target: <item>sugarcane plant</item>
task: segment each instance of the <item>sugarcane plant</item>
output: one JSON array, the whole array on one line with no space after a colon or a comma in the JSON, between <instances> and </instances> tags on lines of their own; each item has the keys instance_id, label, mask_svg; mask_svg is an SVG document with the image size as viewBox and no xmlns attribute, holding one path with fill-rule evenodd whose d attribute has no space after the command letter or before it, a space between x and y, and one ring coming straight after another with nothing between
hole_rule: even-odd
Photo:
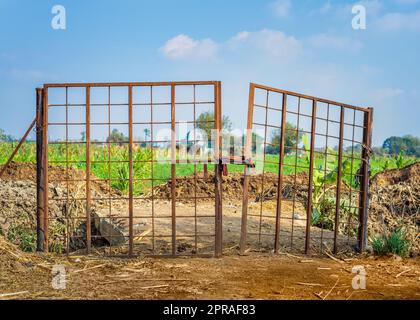
<instances>
[{"instance_id":1,"label":"sugarcane plant","mask_svg":"<svg viewBox=\"0 0 420 320\"><path fill-rule=\"evenodd\" d=\"M313 169L312 187L313 185L312 200L311 225L334 231L336 203L335 191L337 187L338 171L339 166L341 165L342 176L351 178L342 179L342 183L347 190L351 188L356 189L359 185L359 181L351 179L352 175L352 162L347 159L338 164L336 160L336 151L328 147L324 160L318 163L317 167ZM356 206L352 205L352 199L340 198L340 220L346 219L357 216L357 211ZM310 150L308 138L305 134L302 139L305 152L304 160L308 168L310 165ZM352 233L357 231L353 230ZM335 158L333 161L331 158Z\"/></svg>"}]
</instances>

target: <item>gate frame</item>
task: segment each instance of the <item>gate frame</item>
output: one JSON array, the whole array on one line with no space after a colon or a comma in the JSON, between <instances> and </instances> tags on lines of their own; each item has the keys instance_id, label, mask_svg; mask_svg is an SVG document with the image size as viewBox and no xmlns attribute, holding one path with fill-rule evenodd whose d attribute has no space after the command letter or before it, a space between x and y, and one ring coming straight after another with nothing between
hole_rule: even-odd
<instances>
[{"instance_id":1,"label":"gate frame","mask_svg":"<svg viewBox=\"0 0 420 320\"><path fill-rule=\"evenodd\" d=\"M287 104L286 99L288 95L303 99L311 100L313 102L311 118L311 135L310 158L307 212L305 246L305 254L310 254L310 240L312 208L313 174L314 166L314 140L316 129L316 118L317 102L335 105L341 107L340 120L339 150L338 157L340 162L342 158L344 115L344 109L346 108L364 112L363 135L361 163L362 163L361 170L363 178L360 188L359 195L359 220L357 240L358 245L357 249L361 254L366 250L368 210L369 203L370 160L372 139L373 111L372 107L364 108L334 101L289 91L250 82L249 93L246 143L244 152L246 158L252 158L252 138L253 120L255 100L255 89L260 89L277 93L282 94L282 120L280 142L279 167L277 195L276 221L274 243L274 252L279 253L280 223L282 195L281 193L283 176L282 171L284 158L285 118ZM248 194L250 175L250 168L246 167L244 173L242 211L242 218L240 246L240 254L245 254L247 245L248 203ZM334 246L333 253L337 254L337 237L338 233L337 222L339 219L341 187L338 187L336 197L334 237ZM337 186L341 185L342 168L339 164L337 176Z\"/></svg>"},{"instance_id":2,"label":"gate frame","mask_svg":"<svg viewBox=\"0 0 420 320\"><path fill-rule=\"evenodd\" d=\"M215 198L214 257L221 257L223 253L222 196L222 183L223 165L221 143L222 145L221 128L222 123L221 100L221 81L174 81L170 82L120 82L98 83L68 83L46 84L41 88L36 89L36 103L37 171L37 251L49 252L49 238L48 182L48 88L68 88L73 87L86 88L86 119L85 123L86 129L86 225L91 224L90 194L90 87L128 87L128 101L129 117L128 122L129 134L129 245L128 257L133 257L133 157L133 110L132 87L149 87L164 86L171 87L171 169L172 239L172 254L168 257L176 257L181 255L176 254L176 198L175 194L176 182L176 138L174 134L175 130L175 90L176 86L185 86L206 85L214 87L214 124L216 131L214 153L215 176L214 180L215 188ZM89 226L86 232L86 253L91 254L91 234ZM193 254L193 256L208 256L204 254ZM203 165L207 176L207 165Z\"/></svg>"}]
</instances>

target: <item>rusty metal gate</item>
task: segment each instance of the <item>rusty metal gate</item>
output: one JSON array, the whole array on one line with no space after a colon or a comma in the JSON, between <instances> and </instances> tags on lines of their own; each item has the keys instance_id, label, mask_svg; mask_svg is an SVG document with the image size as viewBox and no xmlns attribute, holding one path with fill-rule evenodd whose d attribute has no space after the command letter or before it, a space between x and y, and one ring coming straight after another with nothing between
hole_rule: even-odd
<instances>
[{"instance_id":1,"label":"rusty metal gate","mask_svg":"<svg viewBox=\"0 0 420 320\"><path fill-rule=\"evenodd\" d=\"M241 252L251 249L267 249L276 251L295 251L308 254L312 251L331 251L336 253L352 245L361 251L365 248L368 200L369 162L373 108L362 108L256 84L251 84L250 89L247 126L248 130L245 151L245 159L253 159L257 169L247 168L245 173L243 203L241 241L240 246ZM255 199L250 199L251 191L258 194Z\"/></svg>"},{"instance_id":2,"label":"rusty metal gate","mask_svg":"<svg viewBox=\"0 0 420 320\"><path fill-rule=\"evenodd\" d=\"M41 89L37 89L37 102L38 228L38 250L68 253L99 251L103 254L116 255L222 255L221 168L220 156L221 100L221 83L217 81L190 82L104 83L47 84ZM178 197L176 185L184 183L194 190L200 180L214 181L213 195L198 194L196 189L187 200ZM215 129L211 140L197 133L197 128L208 128ZM214 204L203 208L199 207L200 200L214 199ZM213 114L213 118L199 118L200 114ZM191 164L184 170L182 164Z\"/></svg>"}]
</instances>

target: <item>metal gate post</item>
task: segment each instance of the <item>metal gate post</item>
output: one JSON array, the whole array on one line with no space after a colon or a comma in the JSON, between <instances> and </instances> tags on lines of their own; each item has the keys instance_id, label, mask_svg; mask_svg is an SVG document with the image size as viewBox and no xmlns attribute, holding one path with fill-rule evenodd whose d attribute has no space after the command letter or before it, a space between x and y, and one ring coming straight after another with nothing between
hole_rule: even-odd
<instances>
[{"instance_id":1,"label":"metal gate post","mask_svg":"<svg viewBox=\"0 0 420 320\"><path fill-rule=\"evenodd\" d=\"M247 233L248 211L248 204L249 200L248 198L250 175L250 168L246 166L244 170L243 194L242 209L241 233L240 244L240 254L244 254L246 249L247 239ZM255 86L252 82L250 85L249 93L248 110L247 127L245 148L244 152L245 160L252 159L252 127L254 107Z\"/></svg>"},{"instance_id":2,"label":"metal gate post","mask_svg":"<svg viewBox=\"0 0 420 320\"><path fill-rule=\"evenodd\" d=\"M172 229L172 256L176 257L176 196L176 164L177 160L176 153L176 134L175 129L176 131L175 114L175 96L176 92L174 82L171 85L171 197Z\"/></svg>"},{"instance_id":3,"label":"metal gate post","mask_svg":"<svg viewBox=\"0 0 420 320\"><path fill-rule=\"evenodd\" d=\"M283 168L285 152L285 146L286 124L286 115L287 95L283 93L282 109L281 120L281 135L279 160L278 175L277 203L276 212L275 240L274 249L277 254L280 249L280 231L282 203L282 198L283 176Z\"/></svg>"},{"instance_id":4,"label":"metal gate post","mask_svg":"<svg viewBox=\"0 0 420 320\"><path fill-rule=\"evenodd\" d=\"M358 249L360 253L364 252L366 248L367 236L367 221L368 217L369 197L370 156L371 151L372 133L372 122L373 108L369 108L368 111L364 115L364 125L362 153L362 170L361 168L362 176L362 182L360 187L359 204L359 217L358 240Z\"/></svg>"},{"instance_id":5,"label":"metal gate post","mask_svg":"<svg viewBox=\"0 0 420 320\"><path fill-rule=\"evenodd\" d=\"M339 143L338 156L338 163L336 191L335 217L334 238L334 242L333 253L336 254L338 247L337 241L339 233L340 218L341 200L341 192L342 176L343 142L344 136L343 138L344 132L344 111L345 113L344 107L341 106L340 115Z\"/></svg>"},{"instance_id":6,"label":"metal gate post","mask_svg":"<svg viewBox=\"0 0 420 320\"><path fill-rule=\"evenodd\" d=\"M42 116L42 156L41 160L42 164L42 174L43 182L42 184L43 192L42 196L43 208L42 224L44 237L43 240L43 251L48 253L49 247L49 198L48 165L48 89L44 87L42 91L43 98L42 99L42 107L43 111Z\"/></svg>"},{"instance_id":7,"label":"metal gate post","mask_svg":"<svg viewBox=\"0 0 420 320\"><path fill-rule=\"evenodd\" d=\"M86 145L86 250L89 255L91 248L91 191L90 187L91 183L90 184L91 160L90 152L91 142L90 109L90 86L87 86L86 89Z\"/></svg>"},{"instance_id":8,"label":"metal gate post","mask_svg":"<svg viewBox=\"0 0 420 320\"><path fill-rule=\"evenodd\" d=\"M133 193L133 177L134 173L133 164L133 87L130 85L128 89L129 104L128 108L129 108L128 112L129 116L129 130L128 128L129 134L129 256L133 256L134 239L133 216L134 216Z\"/></svg>"},{"instance_id":9,"label":"metal gate post","mask_svg":"<svg viewBox=\"0 0 420 320\"><path fill-rule=\"evenodd\" d=\"M221 82L217 82L215 89L216 112L215 115L216 139L215 144L215 210L215 256L219 258L222 254L223 244L223 237L222 214L222 181L223 169L221 149L222 138L221 133L222 128L221 105Z\"/></svg>"},{"instance_id":10,"label":"metal gate post","mask_svg":"<svg viewBox=\"0 0 420 320\"><path fill-rule=\"evenodd\" d=\"M37 251L44 251L44 227L43 223L44 205L44 184L43 173L44 169L43 164L43 145L45 141L43 139L43 99L44 89L38 87L36 90L36 151L37 173L37 210L36 214L37 220Z\"/></svg>"},{"instance_id":11,"label":"metal gate post","mask_svg":"<svg viewBox=\"0 0 420 320\"><path fill-rule=\"evenodd\" d=\"M310 155L309 173L308 190L307 211L306 232L305 253L309 255L310 249L310 238L312 218L312 214L313 204L312 204L313 186L314 161L315 137L316 123L316 119L317 101L313 99L312 114L311 136L310 151L309 149Z\"/></svg>"}]
</instances>

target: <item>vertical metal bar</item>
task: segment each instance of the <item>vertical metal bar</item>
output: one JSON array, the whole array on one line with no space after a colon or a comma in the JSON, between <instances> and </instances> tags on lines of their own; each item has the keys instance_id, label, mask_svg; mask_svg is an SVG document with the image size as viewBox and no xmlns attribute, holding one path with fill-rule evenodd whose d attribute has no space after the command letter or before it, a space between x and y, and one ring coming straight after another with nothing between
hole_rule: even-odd
<instances>
[{"instance_id":1,"label":"vertical metal bar","mask_svg":"<svg viewBox=\"0 0 420 320\"><path fill-rule=\"evenodd\" d=\"M175 256L176 254L176 136L175 132L176 128L175 123L175 85L173 82L171 85L171 191L172 227L172 255Z\"/></svg>"},{"instance_id":2,"label":"vertical metal bar","mask_svg":"<svg viewBox=\"0 0 420 320\"><path fill-rule=\"evenodd\" d=\"M287 95L283 93L282 110L281 128L280 143L280 148L278 172L278 179L277 200L276 215L275 238L275 253L278 253L280 249L280 230L281 218L282 198L283 176L283 169L285 149L286 122L286 115ZM293 218L293 212L292 215Z\"/></svg>"},{"instance_id":3,"label":"vertical metal bar","mask_svg":"<svg viewBox=\"0 0 420 320\"><path fill-rule=\"evenodd\" d=\"M223 244L222 246L223 240L222 213L222 185L223 165L221 160L222 156L221 151L221 126L222 128L221 119L221 83L217 82L215 86L215 109L215 118L216 140L215 146L216 150L215 182L215 256L218 257L222 256Z\"/></svg>"},{"instance_id":4,"label":"vertical metal bar","mask_svg":"<svg viewBox=\"0 0 420 320\"><path fill-rule=\"evenodd\" d=\"M306 231L305 252L307 255L310 251L310 236L311 228L312 206L313 185L314 157L315 138L316 122L316 112L317 104L316 100L313 100L312 113L311 137L310 152L309 176L308 187L307 213Z\"/></svg>"},{"instance_id":5,"label":"vertical metal bar","mask_svg":"<svg viewBox=\"0 0 420 320\"><path fill-rule=\"evenodd\" d=\"M293 249L294 229L294 225L295 217L294 213L296 208L296 190L294 190L293 195L293 203L292 216L291 237L291 243L290 248ZM297 185L297 177L298 155L298 150L299 146L297 144L295 150L296 154L294 156L294 175L293 188L296 189ZM301 98L301 97L298 97L298 110L297 115L296 136L296 141L299 141L300 133L299 134L300 122Z\"/></svg>"},{"instance_id":6,"label":"vertical metal bar","mask_svg":"<svg viewBox=\"0 0 420 320\"><path fill-rule=\"evenodd\" d=\"M133 201L133 93L132 86L128 86L129 107L128 113L129 117L129 175L129 256L132 256L133 252L133 240L134 236L133 225L133 216L134 212Z\"/></svg>"},{"instance_id":7,"label":"vertical metal bar","mask_svg":"<svg viewBox=\"0 0 420 320\"><path fill-rule=\"evenodd\" d=\"M69 172L69 146L68 142L69 138L69 132L68 123L69 118L68 93L68 87L65 88L66 110L66 163L66 193L67 191L66 198L66 247L67 255L69 254L70 248L70 239L69 228L70 224L69 209L69 197L70 199L69 181L70 177Z\"/></svg>"},{"instance_id":8,"label":"vertical metal bar","mask_svg":"<svg viewBox=\"0 0 420 320\"><path fill-rule=\"evenodd\" d=\"M268 89L267 88L266 93L265 111L264 130L264 134L263 155L263 164L261 182L260 204L259 228L258 231L258 244L261 244L262 229L263 209L264 196L265 186L264 181L265 183L266 164L267 150L267 146L268 124L268 112L269 96L270 90Z\"/></svg>"},{"instance_id":9,"label":"vertical metal bar","mask_svg":"<svg viewBox=\"0 0 420 320\"><path fill-rule=\"evenodd\" d=\"M370 178L371 171L370 166L370 157L372 153L372 141L373 123L373 119L374 109L371 107L368 108L369 113L368 132L368 136L367 143L368 141L367 149L368 147L367 153L366 166L367 166L366 170L365 181L366 188L365 197L365 207L364 221L363 240L364 244L363 249L366 250L367 238L367 227L369 211L369 200Z\"/></svg>"},{"instance_id":10,"label":"vertical metal bar","mask_svg":"<svg viewBox=\"0 0 420 320\"><path fill-rule=\"evenodd\" d=\"M344 123L344 114L345 110L343 106L341 106L340 123L339 141L338 158L338 165L336 195L335 219L334 238L334 247L333 251L335 255L337 252L337 240L339 228L340 219L341 197L342 172L343 145Z\"/></svg>"},{"instance_id":11,"label":"vertical metal bar","mask_svg":"<svg viewBox=\"0 0 420 320\"><path fill-rule=\"evenodd\" d=\"M208 177L208 168L207 164L204 164L203 166L203 170L204 178L207 179Z\"/></svg>"},{"instance_id":12,"label":"vertical metal bar","mask_svg":"<svg viewBox=\"0 0 420 320\"><path fill-rule=\"evenodd\" d=\"M196 255L198 252L198 229L197 222L198 224L197 215L197 169L196 156L196 152L194 149L193 161L194 159L194 237L195 241L194 245ZM194 144L196 143L197 137L196 133L197 127L196 120L197 116L196 113L197 109L196 102L196 85L194 85L193 88L193 128L194 132L193 136ZM207 166L208 165L204 164L205 168L205 172L207 170Z\"/></svg>"},{"instance_id":13,"label":"vertical metal bar","mask_svg":"<svg viewBox=\"0 0 420 320\"><path fill-rule=\"evenodd\" d=\"M91 248L91 200L90 179L90 169L91 164L90 155L90 86L86 86L86 145L86 250L89 255Z\"/></svg>"},{"instance_id":14,"label":"vertical metal bar","mask_svg":"<svg viewBox=\"0 0 420 320\"><path fill-rule=\"evenodd\" d=\"M44 193L44 184L43 173L44 169L43 164L43 144L46 142L43 139L43 88L37 88L36 91L36 146L37 154L36 152L37 170L37 251L44 251L44 229L43 225L44 203L43 195Z\"/></svg>"},{"instance_id":15,"label":"vertical metal bar","mask_svg":"<svg viewBox=\"0 0 420 320\"><path fill-rule=\"evenodd\" d=\"M362 162L362 174L363 176L362 183L360 188L359 213L358 244L360 253L364 252L366 247L366 226L368 214L368 206L369 184L369 163L370 157L371 135L372 117L373 109L369 108L364 115L364 128L363 139Z\"/></svg>"},{"instance_id":16,"label":"vertical metal bar","mask_svg":"<svg viewBox=\"0 0 420 320\"><path fill-rule=\"evenodd\" d=\"M154 193L155 193L154 186L154 181L155 183L154 176L154 167L155 155L155 151L153 147L154 127L153 123L154 119L153 114L153 86L150 86L150 148L152 160L151 165L151 173L152 185L151 196L152 202L151 206L152 214L152 250L154 255L155 253L155 209L154 202L155 204Z\"/></svg>"},{"instance_id":17,"label":"vertical metal bar","mask_svg":"<svg viewBox=\"0 0 420 320\"><path fill-rule=\"evenodd\" d=\"M324 163L324 179L326 179L327 174L328 156L329 152L328 147L328 142L330 123L330 112L331 106L328 102L327 107L327 113L326 126L325 147L324 154L325 158ZM323 252L324 244L323 246L324 232L324 221L322 221L321 224L321 232L320 247L320 251ZM327 187L326 189L326 184L323 184L323 191L322 200L325 201L326 197L326 193Z\"/></svg>"},{"instance_id":18,"label":"vertical metal bar","mask_svg":"<svg viewBox=\"0 0 420 320\"><path fill-rule=\"evenodd\" d=\"M240 253L243 254L245 253L247 241L247 233L248 211L248 195L249 189L250 171L250 167L245 167L244 172L243 192L242 207L241 235L240 242ZM254 103L255 89L255 85L250 83L249 93L247 124L246 141L245 145L244 156L245 160L248 160L252 158L252 129L253 115Z\"/></svg>"},{"instance_id":19,"label":"vertical metal bar","mask_svg":"<svg viewBox=\"0 0 420 320\"><path fill-rule=\"evenodd\" d=\"M356 112L357 111L353 110L353 116L352 135L352 140L351 138L352 144L351 163L350 178L352 179L354 178L353 173L354 173L353 169L354 163L354 150L355 130L356 116ZM352 218L351 214L348 215L347 226L348 233L347 240L347 244L349 244L350 240L350 230L352 223ZM349 197L350 201L350 206L353 206L353 197L352 195L353 191L353 187L350 187Z\"/></svg>"},{"instance_id":20,"label":"vertical metal bar","mask_svg":"<svg viewBox=\"0 0 420 320\"><path fill-rule=\"evenodd\" d=\"M43 136L42 138L43 142L42 146L43 150L43 157L42 161L43 171L43 202L44 206L43 215L44 245L43 243L44 252L48 252L49 248L49 197L48 178L48 174L49 170L48 165L48 89L44 87L43 92L43 124L42 122L43 130Z\"/></svg>"},{"instance_id":21,"label":"vertical metal bar","mask_svg":"<svg viewBox=\"0 0 420 320\"><path fill-rule=\"evenodd\" d=\"M107 162L108 168L108 191L110 195L112 191L112 185L111 176L112 178L111 169L111 88L109 85L108 90L108 98L107 115L108 121L107 125L108 129L108 137L107 141L108 153L108 164ZM109 212L108 210L109 216L109 221L112 222L112 197L109 197ZM109 244L109 251L111 255L112 253L112 241L110 241ZM113 239L112 238L111 230L109 230L109 234L108 235L109 239Z\"/></svg>"}]
</instances>

